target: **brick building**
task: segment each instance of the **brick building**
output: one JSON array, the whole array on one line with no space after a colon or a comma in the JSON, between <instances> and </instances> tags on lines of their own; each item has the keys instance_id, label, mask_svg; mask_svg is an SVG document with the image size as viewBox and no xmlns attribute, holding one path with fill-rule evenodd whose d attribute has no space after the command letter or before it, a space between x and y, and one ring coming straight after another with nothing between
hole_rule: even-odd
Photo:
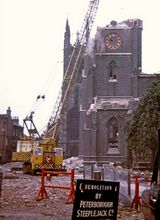
<instances>
[{"instance_id":1,"label":"brick building","mask_svg":"<svg viewBox=\"0 0 160 220\"><path fill-rule=\"evenodd\" d=\"M0 114L0 161L1 163L6 162L11 160L11 158L12 152L16 150L16 144L19 137L23 135L23 127L19 124L19 120L18 117L12 117L11 114L11 110L9 106L5 114Z\"/></svg>"}]
</instances>

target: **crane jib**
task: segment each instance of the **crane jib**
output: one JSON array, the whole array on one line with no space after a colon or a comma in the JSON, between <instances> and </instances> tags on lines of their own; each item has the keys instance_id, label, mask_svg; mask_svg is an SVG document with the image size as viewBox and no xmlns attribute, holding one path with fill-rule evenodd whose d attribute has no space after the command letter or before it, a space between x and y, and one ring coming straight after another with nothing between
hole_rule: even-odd
<instances>
[{"instance_id":1,"label":"crane jib","mask_svg":"<svg viewBox=\"0 0 160 220\"><path fill-rule=\"evenodd\" d=\"M75 82L82 59L85 51L86 45L87 45L91 30L97 13L99 2L99 0L90 0L89 5L80 30L79 35L74 45L75 45L68 64L60 90L59 94L54 107L45 132L45 137L49 136L55 139L57 138L62 120L63 120L65 109L66 103L68 99L69 94Z\"/></svg>"}]
</instances>

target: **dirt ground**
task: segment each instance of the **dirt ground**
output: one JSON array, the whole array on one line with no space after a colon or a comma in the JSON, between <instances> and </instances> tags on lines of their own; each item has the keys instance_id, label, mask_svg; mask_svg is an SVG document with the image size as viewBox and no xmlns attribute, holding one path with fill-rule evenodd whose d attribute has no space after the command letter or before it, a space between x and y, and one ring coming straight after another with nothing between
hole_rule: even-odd
<instances>
[{"instance_id":1,"label":"dirt ground","mask_svg":"<svg viewBox=\"0 0 160 220\"><path fill-rule=\"evenodd\" d=\"M47 188L47 193L49 198L40 201L36 201L37 196L40 189L40 185L41 177L37 175L38 176L25 175L20 171L16 172L4 172L3 177L2 186L0 214L0 220L6 219L11 220L71 220L73 204L67 204L68 194L69 196L69 190L59 189L55 189ZM144 220L143 216L141 212L119 204L117 220ZM55 176L57 177L52 177L51 181L46 182L47 185L53 185L60 186L58 185L65 186L69 186L70 182L70 178L66 176ZM78 174L75 178L79 178Z\"/></svg>"}]
</instances>

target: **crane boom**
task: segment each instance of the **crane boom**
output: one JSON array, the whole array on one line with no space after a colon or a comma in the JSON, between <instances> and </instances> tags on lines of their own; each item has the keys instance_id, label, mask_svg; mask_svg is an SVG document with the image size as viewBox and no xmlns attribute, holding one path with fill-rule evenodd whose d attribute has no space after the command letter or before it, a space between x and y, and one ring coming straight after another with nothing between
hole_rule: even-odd
<instances>
[{"instance_id":1,"label":"crane boom","mask_svg":"<svg viewBox=\"0 0 160 220\"><path fill-rule=\"evenodd\" d=\"M88 8L82 24L82 26L79 33L79 38L77 38L73 51L66 70L61 88L57 99L52 113L48 124L49 125L46 131L46 136L50 134L52 134L52 138L56 140L58 135L61 123L64 115L66 103L69 95L69 93L74 83L77 76L78 71L83 55L84 55L85 47L87 44L89 37L95 18L98 9L99 1L100 0L90 0ZM63 90L63 95L62 93Z\"/></svg>"}]
</instances>

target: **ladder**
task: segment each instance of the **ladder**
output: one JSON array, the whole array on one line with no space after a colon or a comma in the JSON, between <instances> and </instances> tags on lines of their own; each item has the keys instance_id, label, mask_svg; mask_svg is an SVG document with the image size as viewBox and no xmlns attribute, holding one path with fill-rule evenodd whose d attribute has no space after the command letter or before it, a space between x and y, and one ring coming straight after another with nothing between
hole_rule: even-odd
<instances>
[{"instance_id":1,"label":"ladder","mask_svg":"<svg viewBox=\"0 0 160 220\"><path fill-rule=\"evenodd\" d=\"M85 50L93 24L95 19L98 8L99 2L99 0L90 0L88 8L85 16L79 33L79 37L77 39L70 59L65 73L64 76L62 85L59 93L57 98L50 118L48 124L47 128L45 132L45 136L49 136L56 140L57 139L60 127L66 108L66 104L69 94L69 93L73 86L75 82L78 72Z\"/></svg>"}]
</instances>

